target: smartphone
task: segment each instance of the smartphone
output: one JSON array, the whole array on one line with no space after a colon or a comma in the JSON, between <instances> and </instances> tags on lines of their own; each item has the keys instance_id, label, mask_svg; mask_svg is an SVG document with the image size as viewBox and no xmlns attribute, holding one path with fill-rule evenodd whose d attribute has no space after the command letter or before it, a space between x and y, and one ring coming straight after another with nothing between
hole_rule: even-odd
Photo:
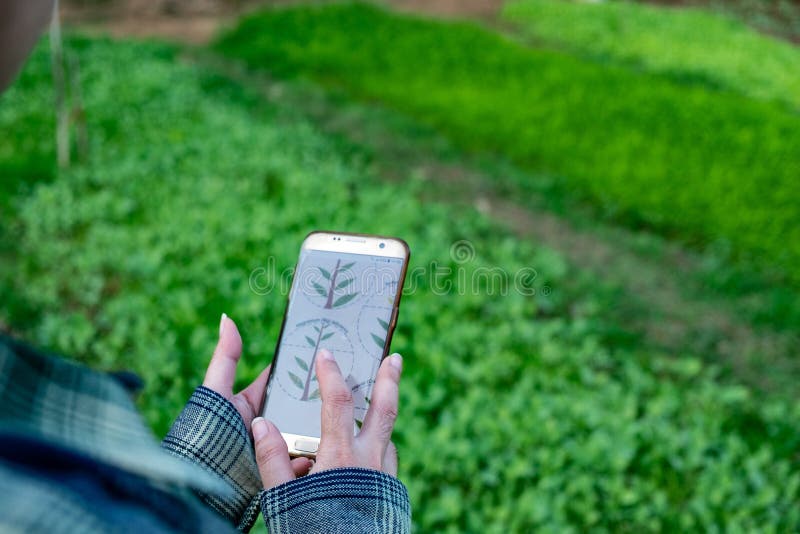
<instances>
[{"instance_id":1,"label":"smartphone","mask_svg":"<svg viewBox=\"0 0 800 534\"><path fill-rule=\"evenodd\" d=\"M388 355L391 340L398 316L400 299L410 254L409 246L402 239L369 235L316 231L308 235L302 244L262 405L261 415L275 423L280 430L292 456L315 457L321 436L321 399L315 371L316 354L324 348L332 352L354 398L354 435L358 432L369 405L372 388L381 360Z\"/></svg>"}]
</instances>

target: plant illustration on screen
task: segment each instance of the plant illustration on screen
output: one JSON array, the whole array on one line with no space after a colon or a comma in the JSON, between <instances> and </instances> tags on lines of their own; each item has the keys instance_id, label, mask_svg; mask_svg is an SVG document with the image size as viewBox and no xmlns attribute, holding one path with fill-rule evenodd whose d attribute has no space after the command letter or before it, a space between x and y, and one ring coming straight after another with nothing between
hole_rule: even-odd
<instances>
[{"instance_id":1,"label":"plant illustration on screen","mask_svg":"<svg viewBox=\"0 0 800 534\"><path fill-rule=\"evenodd\" d=\"M376 345L383 350L386 342L386 338L388 334L389 324L385 321L378 317L377 321L382 332L378 334L372 333L371 332L371 336Z\"/></svg>"},{"instance_id":2,"label":"plant illustration on screen","mask_svg":"<svg viewBox=\"0 0 800 534\"><path fill-rule=\"evenodd\" d=\"M354 406L354 422L356 427L360 430L363 424L364 419L371 402L369 395L374 384L374 380L370 379L364 382L358 383L355 377L349 374L345 381L352 391Z\"/></svg>"},{"instance_id":3,"label":"plant illustration on screen","mask_svg":"<svg viewBox=\"0 0 800 534\"><path fill-rule=\"evenodd\" d=\"M355 279L351 276L349 271L356 262L352 262L342 265L339 259L331 272L323 267L316 267L324 280L323 284L315 281L311 283L318 294L326 299L324 309L334 309L344 305L352 300L357 296L356 292L348 293Z\"/></svg>"},{"instance_id":4,"label":"plant illustration on screen","mask_svg":"<svg viewBox=\"0 0 800 534\"><path fill-rule=\"evenodd\" d=\"M362 394L359 398L363 407L363 413L366 412L371 402L369 398L368 398ZM363 415L355 414L354 420L356 427L360 430L362 427L365 416Z\"/></svg>"},{"instance_id":5,"label":"plant illustration on screen","mask_svg":"<svg viewBox=\"0 0 800 534\"><path fill-rule=\"evenodd\" d=\"M302 390L302 394L300 400L305 401L318 399L320 395L318 387L311 392L312 384L317 381L315 370L315 364L316 356L320 348L320 344L334 335L334 332L324 332L328 325L328 321L321 321L319 326L312 326L316 334L315 337L305 335L305 340L310 350L310 361L296 355L294 357L295 362L301 373L305 375L304 379L289 370L288 374L293 384Z\"/></svg>"},{"instance_id":6,"label":"plant illustration on screen","mask_svg":"<svg viewBox=\"0 0 800 534\"><path fill-rule=\"evenodd\" d=\"M281 360L278 383L286 394L299 401L317 401L320 397L315 369L316 358L320 350L324 348L332 352L343 374L352 374L356 359L352 344L348 336L349 332L342 324L332 319L324 318L314 318L298 323L284 335L280 348Z\"/></svg>"}]
</instances>

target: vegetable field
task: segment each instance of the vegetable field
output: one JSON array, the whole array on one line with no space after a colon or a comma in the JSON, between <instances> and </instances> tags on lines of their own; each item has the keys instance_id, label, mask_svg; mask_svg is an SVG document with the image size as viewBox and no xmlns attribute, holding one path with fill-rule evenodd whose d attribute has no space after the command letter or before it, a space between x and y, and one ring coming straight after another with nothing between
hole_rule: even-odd
<instances>
[{"instance_id":1,"label":"vegetable field","mask_svg":"<svg viewBox=\"0 0 800 534\"><path fill-rule=\"evenodd\" d=\"M307 77L366 99L378 99L446 132L466 150L500 152L523 166L555 175L557 183L593 200L608 213L633 224L654 226L695 243L726 242L736 255L800 281L800 231L796 181L800 171L800 116L781 103L755 100L728 90L675 80L673 76L604 64L549 49L531 49L472 23L442 23L409 16L393 15L369 5L350 4L263 12L246 18L218 42L218 50L251 66L282 76ZM796 79L772 90L782 96L795 95ZM775 45L791 65L799 60L800 52ZM686 72L693 77L701 67L688 66ZM753 61L751 71L764 66Z\"/></svg>"},{"instance_id":2,"label":"vegetable field","mask_svg":"<svg viewBox=\"0 0 800 534\"><path fill-rule=\"evenodd\" d=\"M350 4L273 10L248 16L207 50L188 53L178 45L71 34L64 46L80 62L89 156L65 169L56 168L49 50L43 41L12 88L0 98L0 326L16 335L101 369L131 369L146 381L138 404L157 435L163 434L205 372L223 310L237 322L245 342L238 379L245 385L270 361L286 300L281 288L304 235L316 228L403 236L413 249L410 279L392 348L406 356L396 436L401 478L409 487L418 532L709 532L791 532L800 529L800 407L795 396L765 394L725 374L700 354L669 352L632 336L620 343L607 285L557 251L521 237L487 211L428 198L429 182L414 171L386 181L368 152L329 133L276 96L310 85L356 106L370 99L443 134L465 158L488 151L553 180L561 194L601 206L614 222L650 228L684 244L702 247L722 239L737 252L729 261L749 261L798 281L800 203L796 185L800 161L800 117L786 106L795 96L789 86L769 89L778 101L751 98L749 91L683 82L665 74L586 58L579 38L565 50L532 47L472 23L435 22ZM237 61L259 84L229 74ZM272 285L253 287L254 272L266 273ZM506 286L497 286L486 273L504 273Z\"/></svg>"}]
</instances>

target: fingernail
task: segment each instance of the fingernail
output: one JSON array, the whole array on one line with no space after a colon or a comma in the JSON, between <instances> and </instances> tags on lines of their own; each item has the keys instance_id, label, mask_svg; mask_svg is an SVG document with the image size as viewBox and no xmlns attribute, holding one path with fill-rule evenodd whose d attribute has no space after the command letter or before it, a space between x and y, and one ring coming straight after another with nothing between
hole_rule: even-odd
<instances>
[{"instance_id":1,"label":"fingernail","mask_svg":"<svg viewBox=\"0 0 800 534\"><path fill-rule=\"evenodd\" d=\"M222 312L220 321L219 330L219 337L222 337L225 328L225 324L227 317L226 313Z\"/></svg>"},{"instance_id":2,"label":"fingernail","mask_svg":"<svg viewBox=\"0 0 800 534\"><path fill-rule=\"evenodd\" d=\"M399 371L402 371L403 361L402 357L400 354L396 353L390 356L390 362L389 360L390 365L391 365Z\"/></svg>"},{"instance_id":3,"label":"fingernail","mask_svg":"<svg viewBox=\"0 0 800 534\"><path fill-rule=\"evenodd\" d=\"M330 351L326 349L322 349L317 356L321 359L327 361L334 361L334 359L333 355Z\"/></svg>"},{"instance_id":4,"label":"fingernail","mask_svg":"<svg viewBox=\"0 0 800 534\"><path fill-rule=\"evenodd\" d=\"M269 427L263 417L258 417L252 420L251 427L254 441L259 441L267 435L269 431Z\"/></svg>"}]
</instances>

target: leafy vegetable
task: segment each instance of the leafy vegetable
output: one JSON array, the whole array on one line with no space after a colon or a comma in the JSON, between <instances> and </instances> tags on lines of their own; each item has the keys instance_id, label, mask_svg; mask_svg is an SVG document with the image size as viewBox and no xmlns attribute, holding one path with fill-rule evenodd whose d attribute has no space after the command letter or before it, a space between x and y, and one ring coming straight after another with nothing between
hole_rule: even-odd
<instances>
[{"instance_id":1,"label":"leafy vegetable","mask_svg":"<svg viewBox=\"0 0 800 534\"><path fill-rule=\"evenodd\" d=\"M516 183L518 189L552 187L592 201L606 212L635 226L648 225L698 244L727 246L736 258L754 262L765 271L775 271L800 284L800 204L797 193L797 178L800 173L800 115L784 104L755 101L689 75L689 79L573 57L558 51L527 47L472 23L447 23L391 13L365 4L338 4L263 11L244 18L217 42L217 50L280 77L309 77L363 99L378 100L441 130L465 149L501 153L524 167L547 175L547 184ZM797 52L788 46L762 46L741 49L749 75L768 64L772 73L797 63ZM749 76L735 65L717 71L704 46L701 54L676 39L677 57L672 64L693 61L703 73L712 70L720 76ZM796 68L774 83L777 92L795 102ZM766 51L780 50L785 61L777 65ZM764 84L772 84L770 75L764 73ZM764 41L750 35L746 42ZM523 8L509 8L512 14Z\"/></svg>"},{"instance_id":2,"label":"leafy vegetable","mask_svg":"<svg viewBox=\"0 0 800 534\"><path fill-rule=\"evenodd\" d=\"M279 268L293 265L301 239L313 228L330 228L406 237L415 253L412 268L448 264L451 244L468 236L479 254L463 266L467 280L475 270L499 267L513 273L535 265L535 298L512 290L507 296L438 291L424 277L404 301L392 347L406 356L395 440L400 451L400 476L410 489L416 527L420 532L631 531L796 531L800 525L800 410L795 402L766 401L740 385L722 383L717 372L691 357L608 345L603 338L607 325L600 285L551 250L517 239L476 211L464 215L449 206L419 201L426 184L412 178L400 183L381 183L364 160L304 122L280 120L282 110L226 79L177 60L174 48L155 44L72 37L67 43L81 61L87 122L92 141L90 161L13 191L5 234L14 231L14 255L0 264L0 287L3 297L0 320L26 339L70 355L99 369L130 368L146 378L140 406L157 433L164 433L202 377L215 343L220 309L236 320L245 344L238 371L240 388L260 373L271 357L286 301L281 291L253 291L248 277L271 254ZM29 149L40 158L52 153L52 136L41 135L52 111L46 47L38 50L17 84L0 102L0 167ZM465 36L475 39L471 54L496 53L499 45L472 26L456 26L457 40L447 37L425 50L399 37L391 44L423 70L436 65L444 51L457 54ZM463 87L453 83L431 97L462 102ZM375 51L368 35L358 34L365 63ZM367 14L375 32L384 35L383 15ZM282 37L279 30L268 39L250 38L254 49ZM788 147L793 134L787 130L785 140L770 140L772 147ZM395 90L420 95L414 81ZM774 116L768 111L757 123L766 125ZM513 111L504 117L512 128L517 118Z\"/></svg>"}]
</instances>

